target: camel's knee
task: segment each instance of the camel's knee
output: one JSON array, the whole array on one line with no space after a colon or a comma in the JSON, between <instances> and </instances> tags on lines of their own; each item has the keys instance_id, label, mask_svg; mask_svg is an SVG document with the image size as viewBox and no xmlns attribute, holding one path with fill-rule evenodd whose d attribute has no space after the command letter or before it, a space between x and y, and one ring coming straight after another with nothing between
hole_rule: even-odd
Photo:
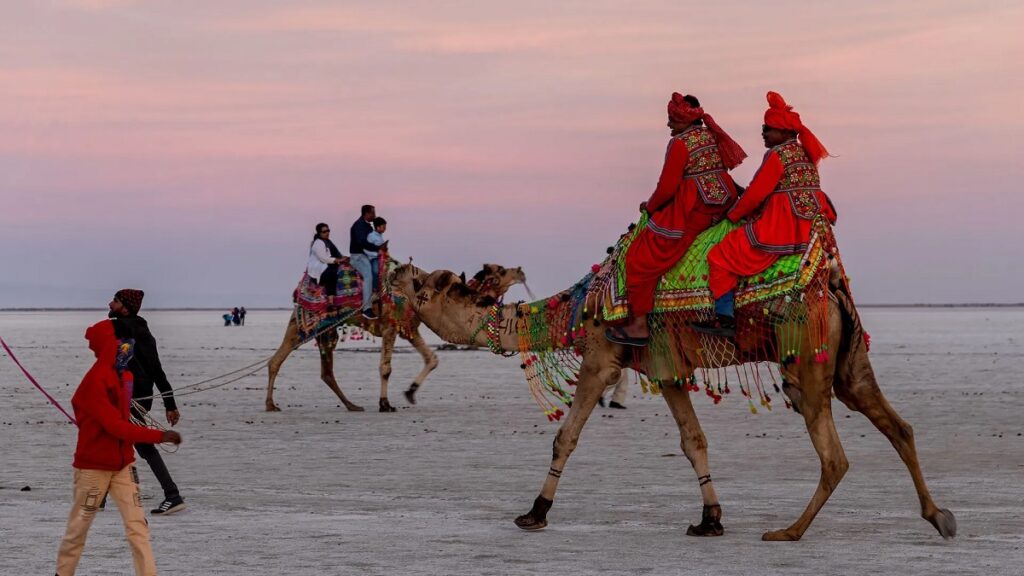
<instances>
[{"instance_id":1,"label":"camel's knee","mask_svg":"<svg viewBox=\"0 0 1024 576\"><path fill-rule=\"evenodd\" d=\"M822 463L822 479L827 489L830 491L834 490L849 469L849 463L845 455L841 454L836 457L830 458Z\"/></svg>"},{"instance_id":2,"label":"camel's knee","mask_svg":"<svg viewBox=\"0 0 1024 576\"><path fill-rule=\"evenodd\" d=\"M552 460L555 461L561 458L567 458L575 448L577 443L577 438L570 434L566 434L563 430L559 430L556 434L552 446Z\"/></svg>"},{"instance_id":3,"label":"camel's knee","mask_svg":"<svg viewBox=\"0 0 1024 576\"><path fill-rule=\"evenodd\" d=\"M432 353L426 360L426 366L428 370L434 370L439 364L438 357Z\"/></svg>"},{"instance_id":4,"label":"camel's knee","mask_svg":"<svg viewBox=\"0 0 1024 576\"><path fill-rule=\"evenodd\" d=\"M694 434L685 434L681 440L681 447L686 457L690 460L691 464L695 464L695 458L702 454L706 453L708 445L705 435L701 432Z\"/></svg>"}]
</instances>

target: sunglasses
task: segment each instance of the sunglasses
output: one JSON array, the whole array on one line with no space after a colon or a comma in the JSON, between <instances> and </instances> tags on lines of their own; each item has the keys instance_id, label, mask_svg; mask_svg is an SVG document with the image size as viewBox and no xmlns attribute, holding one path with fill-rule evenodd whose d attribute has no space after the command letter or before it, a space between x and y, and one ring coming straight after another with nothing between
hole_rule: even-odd
<instances>
[{"instance_id":1,"label":"sunglasses","mask_svg":"<svg viewBox=\"0 0 1024 576\"><path fill-rule=\"evenodd\" d=\"M324 229L320 231L321 234L326 233L330 233L330 229Z\"/></svg>"}]
</instances>

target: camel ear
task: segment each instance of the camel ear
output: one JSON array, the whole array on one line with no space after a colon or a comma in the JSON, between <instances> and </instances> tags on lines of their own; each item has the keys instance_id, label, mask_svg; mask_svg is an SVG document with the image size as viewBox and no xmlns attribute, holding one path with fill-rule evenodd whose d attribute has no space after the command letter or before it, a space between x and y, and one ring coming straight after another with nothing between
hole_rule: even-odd
<instances>
[{"instance_id":1,"label":"camel ear","mask_svg":"<svg viewBox=\"0 0 1024 576\"><path fill-rule=\"evenodd\" d=\"M464 271L460 273L460 276L459 276L462 283L467 283L465 271L464 273Z\"/></svg>"}]
</instances>

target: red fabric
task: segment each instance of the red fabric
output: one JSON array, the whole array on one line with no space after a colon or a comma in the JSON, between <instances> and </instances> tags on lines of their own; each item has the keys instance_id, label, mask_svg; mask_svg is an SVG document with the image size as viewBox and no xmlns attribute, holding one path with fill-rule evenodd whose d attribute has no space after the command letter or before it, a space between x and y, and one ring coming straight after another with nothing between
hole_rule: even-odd
<instances>
[{"instance_id":1,"label":"red fabric","mask_svg":"<svg viewBox=\"0 0 1024 576\"><path fill-rule=\"evenodd\" d=\"M718 222L736 197L735 184L727 172L722 174L729 196L722 205L708 205L702 200L694 178L683 178L690 157L686 144L674 137L670 142L664 166L656 189L647 202L647 209L650 216L649 224L631 245L626 256L626 290L632 313L638 315L649 313L653 307L654 292L660 277L681 259L698 234Z\"/></svg>"},{"instance_id":2,"label":"red fabric","mask_svg":"<svg viewBox=\"0 0 1024 576\"><path fill-rule=\"evenodd\" d=\"M667 106L668 117L671 122L686 125L691 124L700 118L714 135L718 145L719 153L726 168L730 170L739 165L748 156L740 145L727 134L702 107L692 107L678 92L674 92Z\"/></svg>"},{"instance_id":3,"label":"red fabric","mask_svg":"<svg viewBox=\"0 0 1024 576\"><path fill-rule=\"evenodd\" d=\"M752 276L763 271L772 265L779 256L756 249L750 243L745 233L744 227L731 232L725 236L721 242L714 246L708 254L709 272L709 286L712 296L716 299L734 290L740 277Z\"/></svg>"},{"instance_id":4,"label":"red fabric","mask_svg":"<svg viewBox=\"0 0 1024 576\"><path fill-rule=\"evenodd\" d=\"M627 281L626 292L631 311L635 315L649 314L653 309L655 291L660 278L682 258L700 231L685 232L681 239L670 239L659 235L645 228L630 246L626 256L626 275Z\"/></svg>"},{"instance_id":5,"label":"red fabric","mask_svg":"<svg viewBox=\"0 0 1024 576\"><path fill-rule=\"evenodd\" d=\"M130 315L137 315L141 307L142 301L144 297L144 293L142 290L132 289L121 289L116 293L114 298L121 302L128 310Z\"/></svg>"},{"instance_id":6,"label":"red fabric","mask_svg":"<svg viewBox=\"0 0 1024 576\"><path fill-rule=\"evenodd\" d=\"M115 368L118 344L112 320L104 320L88 328L85 336L97 359L82 381L71 400L78 426L78 437L73 466L77 468L117 471L134 461L133 443L158 443L163 439L161 431L134 425L129 422L129 413L131 394L131 371L125 370L120 377Z\"/></svg>"},{"instance_id":7,"label":"red fabric","mask_svg":"<svg viewBox=\"0 0 1024 576\"><path fill-rule=\"evenodd\" d=\"M762 164L748 188L728 214L728 218L734 222L753 216L752 222L742 228L731 232L730 236L736 234L753 235L753 240L763 250L770 250L780 254L800 252L810 237L813 221L808 219L798 217L793 211L789 197L783 193L774 193L784 169L783 162L774 150L768 150ZM821 212L833 224L836 219L836 215L830 202L824 192L818 191L816 195ZM747 246L754 246L748 241Z\"/></svg>"},{"instance_id":8,"label":"red fabric","mask_svg":"<svg viewBox=\"0 0 1024 576\"><path fill-rule=\"evenodd\" d=\"M780 94L770 91L766 94L769 106L764 115L764 123L772 127L797 132L800 141L813 163L817 165L823 157L828 156L828 151L812 132L802 122L799 114L793 111L793 107L788 105Z\"/></svg>"}]
</instances>

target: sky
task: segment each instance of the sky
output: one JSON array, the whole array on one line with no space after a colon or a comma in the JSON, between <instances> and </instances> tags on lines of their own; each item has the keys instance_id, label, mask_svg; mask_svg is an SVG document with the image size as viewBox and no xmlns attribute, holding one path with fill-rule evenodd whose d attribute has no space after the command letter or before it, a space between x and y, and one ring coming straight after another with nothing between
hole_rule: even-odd
<instances>
[{"instance_id":1,"label":"sky","mask_svg":"<svg viewBox=\"0 0 1024 576\"><path fill-rule=\"evenodd\" d=\"M767 90L780 91L835 156L821 162L822 183L839 211L839 245L858 303L1024 302L1024 267L1021 263L1024 162L1024 3L1007 1L628 1L407 2L267 1L3 0L0 40L0 307L104 306L118 287L143 288L147 307L287 306L304 269L315 223L328 222L341 249L361 204L372 203L387 220L392 255L425 268L475 272L484 262L523 267L537 295L555 292L583 276L632 220L657 181L668 137L664 106L673 91L693 94L751 156L732 173L739 183L749 182L763 154L760 132Z\"/></svg>"}]
</instances>

